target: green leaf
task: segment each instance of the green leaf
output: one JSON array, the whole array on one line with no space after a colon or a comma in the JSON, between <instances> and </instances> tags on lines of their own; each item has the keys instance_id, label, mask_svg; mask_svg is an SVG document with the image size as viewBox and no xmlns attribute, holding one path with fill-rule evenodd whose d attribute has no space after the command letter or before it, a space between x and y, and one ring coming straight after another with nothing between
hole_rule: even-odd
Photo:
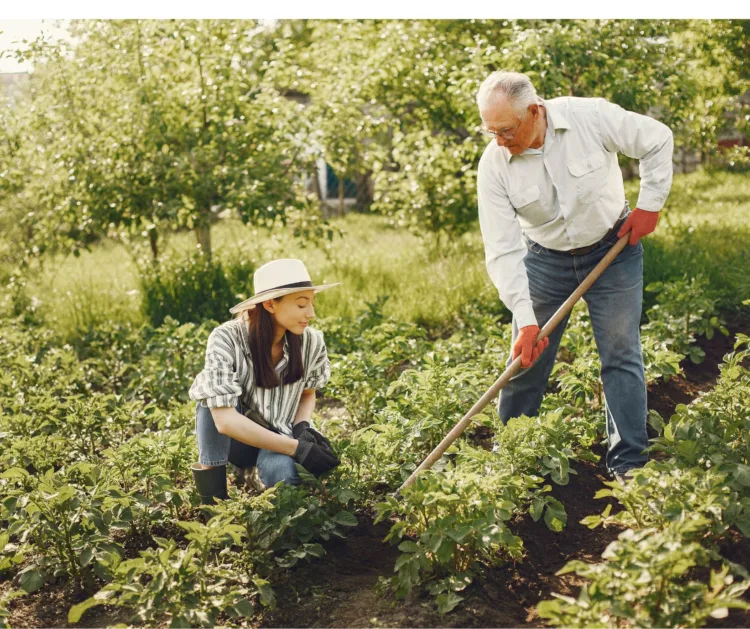
<instances>
[{"instance_id":1,"label":"green leaf","mask_svg":"<svg viewBox=\"0 0 750 629\"><path fill-rule=\"evenodd\" d=\"M591 515L581 519L580 523L590 529L594 529L598 527L598 526L602 524L602 517L599 515Z\"/></svg>"},{"instance_id":2,"label":"green leaf","mask_svg":"<svg viewBox=\"0 0 750 629\"><path fill-rule=\"evenodd\" d=\"M563 504L554 498L548 497L547 500L547 506L544 515L545 522L550 530L557 532L562 531L567 522L567 514Z\"/></svg>"},{"instance_id":3,"label":"green leaf","mask_svg":"<svg viewBox=\"0 0 750 629\"><path fill-rule=\"evenodd\" d=\"M445 565L451 563L456 549L456 543L449 539L443 539L436 551L436 556L441 563Z\"/></svg>"},{"instance_id":4,"label":"green leaf","mask_svg":"<svg viewBox=\"0 0 750 629\"><path fill-rule=\"evenodd\" d=\"M696 456L696 452L698 445L696 441L692 440L682 440L677 444L676 449L679 454L690 463L694 463Z\"/></svg>"},{"instance_id":5,"label":"green leaf","mask_svg":"<svg viewBox=\"0 0 750 629\"><path fill-rule=\"evenodd\" d=\"M68 613L68 622L72 624L78 623L86 610L104 604L104 601L98 600L92 597L80 603L71 607Z\"/></svg>"},{"instance_id":6,"label":"green leaf","mask_svg":"<svg viewBox=\"0 0 750 629\"><path fill-rule=\"evenodd\" d=\"M450 591L439 595L435 598L439 614L446 614L453 610L464 598L451 591Z\"/></svg>"},{"instance_id":7,"label":"green leaf","mask_svg":"<svg viewBox=\"0 0 750 629\"><path fill-rule=\"evenodd\" d=\"M399 544L398 548L401 552L408 553L416 553L419 549L418 545L414 541L410 541L406 540Z\"/></svg>"},{"instance_id":8,"label":"green leaf","mask_svg":"<svg viewBox=\"0 0 750 629\"><path fill-rule=\"evenodd\" d=\"M346 505L350 501L358 499L358 494L352 490L347 488L342 488L335 493L336 497L338 501Z\"/></svg>"},{"instance_id":9,"label":"green leaf","mask_svg":"<svg viewBox=\"0 0 750 629\"><path fill-rule=\"evenodd\" d=\"M398 572L403 567L411 562L415 557L412 553L405 553L398 557L394 566L394 572Z\"/></svg>"},{"instance_id":10,"label":"green leaf","mask_svg":"<svg viewBox=\"0 0 750 629\"><path fill-rule=\"evenodd\" d=\"M276 603L275 594L270 583L266 580L259 577L254 577L253 581L258 588L260 595L261 602L263 605L272 609L275 608Z\"/></svg>"},{"instance_id":11,"label":"green leaf","mask_svg":"<svg viewBox=\"0 0 750 629\"><path fill-rule=\"evenodd\" d=\"M21 479L25 479L30 477L29 472L24 469L15 467L7 470L1 474L0 473L0 478L5 479L15 479L13 478Z\"/></svg>"},{"instance_id":12,"label":"green leaf","mask_svg":"<svg viewBox=\"0 0 750 629\"><path fill-rule=\"evenodd\" d=\"M746 487L750 487L750 466L743 464L738 464L733 472L733 477L735 481Z\"/></svg>"},{"instance_id":13,"label":"green leaf","mask_svg":"<svg viewBox=\"0 0 750 629\"><path fill-rule=\"evenodd\" d=\"M344 526L348 526L353 527L358 525L358 522L356 518L351 512L346 511L342 511L337 513L333 518L336 523Z\"/></svg>"},{"instance_id":14,"label":"green leaf","mask_svg":"<svg viewBox=\"0 0 750 629\"><path fill-rule=\"evenodd\" d=\"M456 542L461 543L474 531L474 527L470 525L463 525L454 529L447 531L447 535Z\"/></svg>"},{"instance_id":15,"label":"green leaf","mask_svg":"<svg viewBox=\"0 0 750 629\"><path fill-rule=\"evenodd\" d=\"M746 516L741 517L743 518L738 518L734 523L740 531L745 537L750 537L750 517Z\"/></svg>"},{"instance_id":16,"label":"green leaf","mask_svg":"<svg viewBox=\"0 0 750 629\"><path fill-rule=\"evenodd\" d=\"M85 548L79 556L79 561L81 566L83 567L87 566L90 562L93 556L93 550L90 548Z\"/></svg>"},{"instance_id":17,"label":"green leaf","mask_svg":"<svg viewBox=\"0 0 750 629\"><path fill-rule=\"evenodd\" d=\"M556 619L560 614L562 610L562 603L558 600L545 600L538 603L537 607L537 611L540 617L543 618Z\"/></svg>"},{"instance_id":18,"label":"green leaf","mask_svg":"<svg viewBox=\"0 0 750 629\"><path fill-rule=\"evenodd\" d=\"M23 590L28 593L34 592L41 588L44 583L44 578L40 571L36 570L28 570L21 575L20 580L20 585Z\"/></svg>"},{"instance_id":19,"label":"green leaf","mask_svg":"<svg viewBox=\"0 0 750 629\"><path fill-rule=\"evenodd\" d=\"M242 598L237 601L233 606L238 615L244 617L250 617L254 615L255 611L255 607L249 600Z\"/></svg>"},{"instance_id":20,"label":"green leaf","mask_svg":"<svg viewBox=\"0 0 750 629\"><path fill-rule=\"evenodd\" d=\"M545 505L546 504L544 500L539 498L534 498L531 505L530 510L530 514L532 518L535 522L539 520L543 513Z\"/></svg>"}]
</instances>

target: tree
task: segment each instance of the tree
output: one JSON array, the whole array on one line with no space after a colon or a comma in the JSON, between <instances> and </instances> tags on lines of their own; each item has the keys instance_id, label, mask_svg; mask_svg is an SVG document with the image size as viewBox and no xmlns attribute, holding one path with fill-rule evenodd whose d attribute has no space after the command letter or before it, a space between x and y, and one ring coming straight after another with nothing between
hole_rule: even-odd
<instances>
[{"instance_id":1,"label":"tree","mask_svg":"<svg viewBox=\"0 0 750 629\"><path fill-rule=\"evenodd\" d=\"M304 152L306 132L296 132L292 123L302 106L284 97L273 82L274 38L268 28L253 21L219 21L94 20L73 22L71 32L79 41L74 47L37 40L23 56L36 62L23 107L23 150L17 167L28 177L25 210L33 203L32 215L26 214L38 252L53 246L75 251L109 230L147 231L154 256L158 255L157 227L194 229L199 246L210 256L210 227L218 210L234 209L245 222L266 224L307 203L300 184L300 174L312 167L311 157Z\"/></svg>"},{"instance_id":2,"label":"tree","mask_svg":"<svg viewBox=\"0 0 750 629\"><path fill-rule=\"evenodd\" d=\"M310 22L309 50L299 58L304 69L301 80L318 110L318 129L326 158L334 168L349 175L369 171L374 172L375 208L423 235L429 235L438 249L476 224L476 167L487 140L480 135L480 120L474 97L482 81L492 70L503 69L526 72L546 99L562 95L602 96L632 110L657 116L671 126L682 126L689 118L698 86L686 63L687 52L672 35L686 27L684 23L665 20L372 21Z\"/></svg>"},{"instance_id":3,"label":"tree","mask_svg":"<svg viewBox=\"0 0 750 629\"><path fill-rule=\"evenodd\" d=\"M750 133L750 104L742 99L750 89L750 72L747 61L750 50L750 20L691 20L688 27L676 36L681 47L687 51L688 62L685 67L695 86L688 116L678 130L678 140L685 148L699 152L705 164L713 156L720 156L717 136L733 128L746 136ZM737 156L741 160L750 161L747 147L739 147L740 151Z\"/></svg>"}]
</instances>

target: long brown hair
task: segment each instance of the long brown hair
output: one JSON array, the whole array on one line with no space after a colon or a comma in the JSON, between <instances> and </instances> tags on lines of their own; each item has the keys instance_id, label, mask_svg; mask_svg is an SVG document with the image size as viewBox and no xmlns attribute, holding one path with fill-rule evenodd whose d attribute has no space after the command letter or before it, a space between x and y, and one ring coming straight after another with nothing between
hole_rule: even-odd
<instances>
[{"instance_id":1,"label":"long brown hair","mask_svg":"<svg viewBox=\"0 0 750 629\"><path fill-rule=\"evenodd\" d=\"M274 338L274 322L271 314L260 303L254 308L248 311L249 317L249 328L250 348L256 385L263 388L274 388L281 384L280 378L274 367L272 359L272 349ZM286 329L285 335L288 343L289 362L284 379L284 384L289 384L299 381L303 376L304 371L301 347L303 338ZM282 298L277 298L273 300L277 302Z\"/></svg>"}]
</instances>

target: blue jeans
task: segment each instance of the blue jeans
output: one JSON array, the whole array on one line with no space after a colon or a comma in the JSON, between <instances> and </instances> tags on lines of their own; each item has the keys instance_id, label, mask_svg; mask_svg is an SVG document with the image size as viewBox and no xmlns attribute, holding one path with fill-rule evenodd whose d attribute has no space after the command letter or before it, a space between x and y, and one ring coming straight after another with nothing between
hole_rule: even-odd
<instances>
[{"instance_id":1,"label":"blue jeans","mask_svg":"<svg viewBox=\"0 0 750 629\"><path fill-rule=\"evenodd\" d=\"M643 287L643 248L640 242L635 246L627 245L585 294L595 339L601 362L601 375L605 397L606 427L608 442L606 464L608 471L621 473L644 465L649 457L643 451L648 445L646 426L647 409L645 375L640 337ZM539 327L543 326L617 241L614 234L598 248L585 255L577 256L551 251L526 238L528 251L524 261L529 281L530 295ZM505 423L511 418L523 415L534 416L538 413L568 317L550 334L549 346L532 366L513 377L501 392L498 409L501 420ZM514 344L518 334L517 321L514 316L512 330ZM506 364L512 363L512 353Z\"/></svg>"},{"instance_id":2,"label":"blue jeans","mask_svg":"<svg viewBox=\"0 0 750 629\"><path fill-rule=\"evenodd\" d=\"M202 465L213 466L220 466L225 465L229 462L241 468L250 467L257 465L261 481L267 487L271 487L280 481L294 485L299 485L301 480L295 466L295 461L293 457L283 454L250 446L218 432L209 408L202 407L199 403L196 407L196 435L199 452L199 461ZM242 414L241 403L235 409Z\"/></svg>"}]
</instances>

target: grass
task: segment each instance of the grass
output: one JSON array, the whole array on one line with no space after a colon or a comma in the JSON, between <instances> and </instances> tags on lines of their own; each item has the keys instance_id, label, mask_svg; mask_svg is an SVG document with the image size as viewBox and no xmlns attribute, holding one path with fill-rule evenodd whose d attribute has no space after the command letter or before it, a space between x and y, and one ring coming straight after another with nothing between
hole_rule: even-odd
<instances>
[{"instance_id":1,"label":"grass","mask_svg":"<svg viewBox=\"0 0 750 629\"><path fill-rule=\"evenodd\" d=\"M489 303L497 300L497 293L486 274L482 242L478 227L440 252L431 251L419 238L405 231L391 228L382 217L353 214L332 221L345 235L334 240L328 252L312 246L304 247L287 232L248 227L236 220L224 220L212 229L213 253L221 260L246 256L259 265L273 258L296 257L305 261L315 283L342 282L339 287L320 294L316 300L318 315L352 317L380 295L389 295L384 312L400 320L411 321L434 328L451 319L464 305L478 301ZM655 234L644 239L646 283L686 276L706 275L724 310L737 308L743 299L750 297L750 182L744 174L701 171L687 175L675 175L672 191ZM136 263L122 245L106 240L91 251L78 257L58 257L48 260L44 270L29 281L28 294L41 300L40 309L46 321L71 337L108 319L142 322ZM177 233L161 244L167 252L187 252L196 245L192 233ZM638 180L626 183L626 195L634 208L638 194Z\"/></svg>"},{"instance_id":2,"label":"grass","mask_svg":"<svg viewBox=\"0 0 750 629\"><path fill-rule=\"evenodd\" d=\"M711 290L719 300L720 307L727 312L739 310L741 302L750 296L750 181L746 174L717 171L699 171L686 175L675 176L672 190L654 235L644 239L644 283L668 280L684 276L691 277L703 275L709 279ZM629 182L625 190L633 208L637 198L638 182Z\"/></svg>"}]
</instances>

